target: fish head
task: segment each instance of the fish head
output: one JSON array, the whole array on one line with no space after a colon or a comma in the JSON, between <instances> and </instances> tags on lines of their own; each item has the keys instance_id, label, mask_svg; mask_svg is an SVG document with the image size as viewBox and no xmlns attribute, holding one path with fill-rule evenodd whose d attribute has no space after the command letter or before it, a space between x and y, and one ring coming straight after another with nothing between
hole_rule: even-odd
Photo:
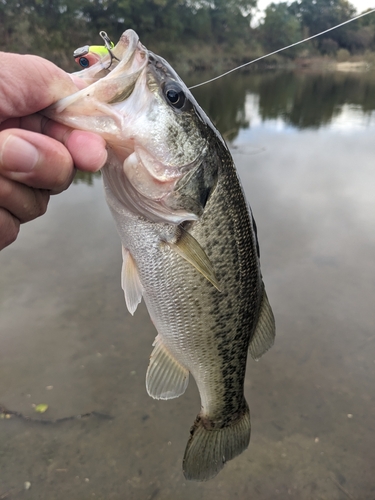
<instances>
[{"instance_id":1,"label":"fish head","mask_svg":"<svg viewBox=\"0 0 375 500\"><path fill-rule=\"evenodd\" d=\"M174 217L179 210L176 200L176 191L201 163L208 150L208 130L212 125L184 83L167 61L145 48L134 31L130 29L123 33L117 45L104 57L92 66L76 74L88 86L72 95L61 99L44 111L47 116L76 129L87 130L98 133L106 140L111 152L108 162L104 169L107 184L117 185L112 190L129 207L127 190L131 189L133 201L137 195L141 204L150 201L166 208L174 213L168 217L162 216L162 220L180 222L182 217ZM195 220L197 215L184 211L183 220ZM147 216L155 221L155 214L150 214L147 208ZM117 187L129 183L130 187ZM160 212L156 220L160 221Z\"/></svg>"}]
</instances>

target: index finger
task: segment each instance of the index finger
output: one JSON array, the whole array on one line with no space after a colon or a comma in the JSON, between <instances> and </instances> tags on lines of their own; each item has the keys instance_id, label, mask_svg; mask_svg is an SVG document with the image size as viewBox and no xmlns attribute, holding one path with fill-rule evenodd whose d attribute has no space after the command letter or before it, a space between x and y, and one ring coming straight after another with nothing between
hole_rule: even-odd
<instances>
[{"instance_id":1,"label":"index finger","mask_svg":"<svg viewBox=\"0 0 375 500\"><path fill-rule=\"evenodd\" d=\"M0 52L0 66L2 69L2 75L0 81L0 94L6 98L0 100L0 122L12 117L20 117L35 113L57 101L63 97L70 95L78 90L71 77L61 69L49 61L37 56L31 55L23 55Z\"/></svg>"}]
</instances>

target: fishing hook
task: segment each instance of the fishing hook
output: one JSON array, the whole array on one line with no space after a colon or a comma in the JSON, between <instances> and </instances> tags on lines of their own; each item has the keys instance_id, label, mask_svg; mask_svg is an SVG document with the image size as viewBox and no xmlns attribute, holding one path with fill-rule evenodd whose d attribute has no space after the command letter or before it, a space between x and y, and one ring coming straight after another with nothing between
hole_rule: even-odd
<instances>
[{"instance_id":1,"label":"fishing hook","mask_svg":"<svg viewBox=\"0 0 375 500\"><path fill-rule=\"evenodd\" d=\"M99 34L103 41L105 46L109 53L110 57L110 62L107 68L104 69L108 70L113 63L113 59L117 60L119 62L121 61L113 54L112 49L114 47L114 43L111 41L109 37L105 31L100 31Z\"/></svg>"}]
</instances>

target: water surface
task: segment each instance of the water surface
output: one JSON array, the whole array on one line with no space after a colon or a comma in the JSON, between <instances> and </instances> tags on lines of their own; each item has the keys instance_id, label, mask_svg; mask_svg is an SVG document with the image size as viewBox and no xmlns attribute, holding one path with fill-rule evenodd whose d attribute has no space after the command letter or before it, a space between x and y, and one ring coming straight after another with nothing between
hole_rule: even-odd
<instances>
[{"instance_id":1,"label":"water surface","mask_svg":"<svg viewBox=\"0 0 375 500\"><path fill-rule=\"evenodd\" d=\"M47 215L22 227L18 241L0 253L0 405L34 418L57 419L96 411L100 414L47 425L15 417L0 420L0 499L64 500L113 499L270 499L375 500L375 327L375 204L374 133L375 86L373 75L266 73L234 76L195 91L198 98L230 142L234 158L257 223L261 248L262 271L277 323L277 343L257 364L249 359L245 387L252 417L252 439L248 450L226 466L216 478L206 483L185 482L180 464L191 427L201 402L193 379L184 396L172 401L155 401L147 396L144 380L155 332L143 303L132 318L126 309L120 284L121 252L119 240L103 197L100 177L72 185L68 191L52 199ZM35 413L32 404L46 403L50 407L43 417ZM25 482L32 486L24 491Z\"/></svg>"}]
</instances>

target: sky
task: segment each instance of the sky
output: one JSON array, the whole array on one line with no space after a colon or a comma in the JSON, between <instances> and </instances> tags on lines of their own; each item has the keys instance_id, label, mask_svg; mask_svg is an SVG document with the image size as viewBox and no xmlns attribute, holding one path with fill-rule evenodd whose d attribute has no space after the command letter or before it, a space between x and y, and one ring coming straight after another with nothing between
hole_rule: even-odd
<instances>
[{"instance_id":1,"label":"sky","mask_svg":"<svg viewBox=\"0 0 375 500\"><path fill-rule=\"evenodd\" d=\"M350 3L356 8L358 13L360 13L369 8L375 8L375 0L349 0ZM264 10L271 2L272 4L272 0L258 0L257 4L259 9ZM282 0L273 0L275 4L276 3L278 3Z\"/></svg>"},{"instance_id":2,"label":"sky","mask_svg":"<svg viewBox=\"0 0 375 500\"><path fill-rule=\"evenodd\" d=\"M257 5L258 11L253 16L251 24L252 27L256 27L263 18L264 9L272 2L277 3L281 1L287 1L285 0L258 0ZM350 0L348 1L356 8L358 15L367 9L371 9L375 8L375 0ZM370 15L375 15L374 13Z\"/></svg>"}]
</instances>

